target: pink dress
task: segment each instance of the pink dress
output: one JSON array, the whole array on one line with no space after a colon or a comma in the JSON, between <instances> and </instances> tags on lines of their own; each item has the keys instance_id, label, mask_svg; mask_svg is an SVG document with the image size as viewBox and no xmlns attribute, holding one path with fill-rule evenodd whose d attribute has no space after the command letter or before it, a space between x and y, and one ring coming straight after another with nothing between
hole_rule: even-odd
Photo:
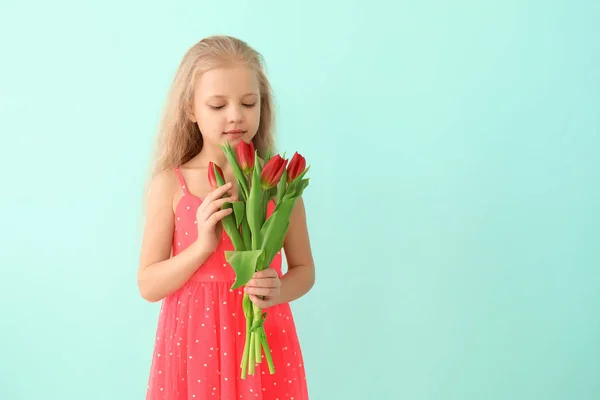
<instances>
[{"instance_id":1,"label":"pink dress","mask_svg":"<svg viewBox=\"0 0 600 400\"><path fill-rule=\"evenodd\" d=\"M271 376L264 355L262 363L256 366L255 374L242 379L240 366L245 338L245 320L242 309L243 289L229 290L236 276L224 256L224 250L233 250L233 245L223 229L222 240L218 248L194 274L180 290L163 299L159 316L146 400L252 399L273 400L293 399L298 400L308 399L308 394L302 355L292 314L289 304L281 304L265 309L268 315L264 325L276 371ZM176 171L183 191L183 196L176 209L173 255L177 255L197 239L196 210L203 200L188 192L183 176L177 167ZM275 257L271 265L281 277L282 256L280 251ZM268 205L268 216L273 212L274 203Z\"/></svg>"}]
</instances>

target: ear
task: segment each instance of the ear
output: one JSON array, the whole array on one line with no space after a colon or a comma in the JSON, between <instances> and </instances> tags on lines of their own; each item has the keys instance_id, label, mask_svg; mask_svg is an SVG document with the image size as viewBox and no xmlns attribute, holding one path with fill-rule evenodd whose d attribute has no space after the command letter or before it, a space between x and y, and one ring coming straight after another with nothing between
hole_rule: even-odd
<instances>
[{"instance_id":1,"label":"ear","mask_svg":"<svg viewBox=\"0 0 600 400\"><path fill-rule=\"evenodd\" d=\"M197 119L195 115L194 114L193 106L192 105L188 105L186 108L185 113L187 118L194 123L197 123Z\"/></svg>"}]
</instances>

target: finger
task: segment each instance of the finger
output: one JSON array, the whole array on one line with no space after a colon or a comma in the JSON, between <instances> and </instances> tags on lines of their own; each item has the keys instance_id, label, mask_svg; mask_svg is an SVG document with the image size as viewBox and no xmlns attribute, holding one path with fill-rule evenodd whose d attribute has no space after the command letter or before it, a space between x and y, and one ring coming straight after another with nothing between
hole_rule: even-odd
<instances>
[{"instance_id":1,"label":"finger","mask_svg":"<svg viewBox=\"0 0 600 400\"><path fill-rule=\"evenodd\" d=\"M206 221L209 225L216 225L216 223L225 217L233 212L233 208L226 208L228 209L221 210L212 214Z\"/></svg>"},{"instance_id":2,"label":"finger","mask_svg":"<svg viewBox=\"0 0 600 400\"><path fill-rule=\"evenodd\" d=\"M245 290L246 293L259 296L274 296L276 293L275 289L271 288L253 287L246 287Z\"/></svg>"},{"instance_id":3,"label":"finger","mask_svg":"<svg viewBox=\"0 0 600 400\"><path fill-rule=\"evenodd\" d=\"M235 196L231 196L229 197L221 198L213 201L207 206L207 210L209 214L211 214L215 212L221 208L225 203L230 202L230 203L235 201Z\"/></svg>"},{"instance_id":4,"label":"finger","mask_svg":"<svg viewBox=\"0 0 600 400\"><path fill-rule=\"evenodd\" d=\"M253 287L272 288L276 288L280 286L280 280L275 278L259 278L255 279L251 279L246 285L248 287Z\"/></svg>"},{"instance_id":5,"label":"finger","mask_svg":"<svg viewBox=\"0 0 600 400\"><path fill-rule=\"evenodd\" d=\"M278 277L277 270L276 272L274 268L269 267L265 269L260 271L255 272L252 279L270 278Z\"/></svg>"},{"instance_id":6,"label":"finger","mask_svg":"<svg viewBox=\"0 0 600 400\"><path fill-rule=\"evenodd\" d=\"M231 182L228 182L221 186L220 186L212 191L207 195L202 203L202 205L208 206L211 202L223 196L227 191L231 189L233 185Z\"/></svg>"},{"instance_id":7,"label":"finger","mask_svg":"<svg viewBox=\"0 0 600 400\"><path fill-rule=\"evenodd\" d=\"M261 299L255 295L249 295L250 300L256 305L260 308L263 309L270 307L271 304L269 299L268 298L264 300Z\"/></svg>"}]
</instances>

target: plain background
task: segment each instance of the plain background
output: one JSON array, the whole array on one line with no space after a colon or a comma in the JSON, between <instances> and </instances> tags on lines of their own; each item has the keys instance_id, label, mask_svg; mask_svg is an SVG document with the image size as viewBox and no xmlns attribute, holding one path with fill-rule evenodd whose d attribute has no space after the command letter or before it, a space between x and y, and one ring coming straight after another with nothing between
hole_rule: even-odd
<instances>
[{"instance_id":1,"label":"plain background","mask_svg":"<svg viewBox=\"0 0 600 400\"><path fill-rule=\"evenodd\" d=\"M144 399L159 306L145 302L137 293L136 274L141 234L143 189L158 119L168 86L183 54L193 43L210 34L231 34L246 40L264 55L276 96L280 151L301 151L311 165L311 183L304 195L317 270L317 284L309 295L292 304L305 356L311 399L511 400L599 399L600 313L600 156L599 3L594 1L543 1L295 2L40 1L0 3L0 165L2 173L0 204L0 304L0 398L4 400L39 399Z\"/></svg>"}]
</instances>

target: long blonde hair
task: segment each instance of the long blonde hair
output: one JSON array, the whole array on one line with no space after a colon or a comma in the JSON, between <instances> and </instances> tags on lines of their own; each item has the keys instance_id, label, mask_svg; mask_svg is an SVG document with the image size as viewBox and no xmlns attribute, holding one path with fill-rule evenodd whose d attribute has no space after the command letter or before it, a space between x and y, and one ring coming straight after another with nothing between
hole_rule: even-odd
<instances>
[{"instance_id":1,"label":"long blonde hair","mask_svg":"<svg viewBox=\"0 0 600 400\"><path fill-rule=\"evenodd\" d=\"M160 123L150 180L163 171L177 167L187 162L195 156L202 150L203 142L202 136L196 123L192 122L188 117L193 105L194 91L195 82L201 74L210 69L228 65L241 63L251 68L256 72L259 83L261 103L261 111L258 130L252 141L260 158L264 157L268 148L275 154L274 141L274 110L272 89L264 71L264 60L261 54L240 39L230 36L216 35L204 38L191 47L185 54L179 65L170 88Z\"/></svg>"}]
</instances>

